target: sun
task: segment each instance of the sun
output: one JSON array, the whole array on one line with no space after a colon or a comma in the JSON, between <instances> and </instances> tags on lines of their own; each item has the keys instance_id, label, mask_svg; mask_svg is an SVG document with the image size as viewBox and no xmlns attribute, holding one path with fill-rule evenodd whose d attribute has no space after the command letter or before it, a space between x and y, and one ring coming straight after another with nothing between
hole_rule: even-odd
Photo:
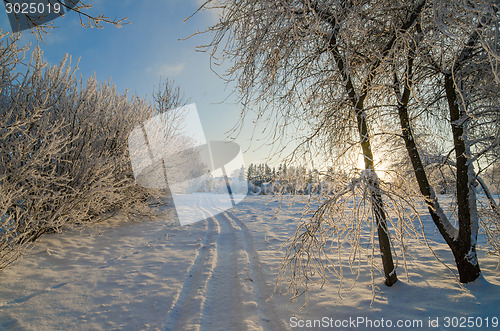
<instances>
[{"instance_id":1,"label":"sun","mask_svg":"<svg viewBox=\"0 0 500 331\"><path fill-rule=\"evenodd\" d=\"M376 172L378 177L383 181L390 181L391 177L389 172L390 168L390 164L384 156L383 154L379 153L374 153L375 172ZM356 166L357 169L361 170L365 169L365 167L364 158L362 153L359 153L358 156Z\"/></svg>"}]
</instances>

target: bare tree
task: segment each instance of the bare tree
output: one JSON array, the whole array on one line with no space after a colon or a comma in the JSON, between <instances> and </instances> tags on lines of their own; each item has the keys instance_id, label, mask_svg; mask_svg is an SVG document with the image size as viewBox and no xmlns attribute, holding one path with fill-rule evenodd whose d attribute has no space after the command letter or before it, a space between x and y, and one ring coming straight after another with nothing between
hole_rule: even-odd
<instances>
[{"instance_id":1,"label":"bare tree","mask_svg":"<svg viewBox=\"0 0 500 331\"><path fill-rule=\"evenodd\" d=\"M386 215L375 166L369 127L370 108L374 106L370 95L379 83L376 79L382 63L394 45L398 33L412 27L424 5L422 1L395 11L391 2L354 4L345 2L334 3L310 1L266 1L255 3L235 3L228 1L222 3L223 16L220 23L210 29L215 35L214 41L208 46L216 58L219 45L226 43L221 56L228 56L236 63L229 72L229 79L238 80L238 88L243 94L243 103L248 108L255 106L254 101L258 99L258 105L268 105L278 117L283 130L295 119L305 123L310 132L303 137L301 146L305 147L319 141L329 148L322 149L328 155L333 155L343 146L350 150L353 146L360 146L365 166L364 183L370 187L368 191L376 226L387 285L392 285L397 279L392 255ZM383 28L383 23L395 28L388 30ZM260 110L259 117L264 117L264 110ZM205 6L211 5L211 0Z\"/></svg>"},{"instance_id":2,"label":"bare tree","mask_svg":"<svg viewBox=\"0 0 500 331\"><path fill-rule=\"evenodd\" d=\"M354 176L318 209L311 221L301 223L296 233L287 243L286 255L282 267L289 270L295 295L317 274L325 282L327 273L340 275L329 258L327 247L340 249L342 245L326 246L329 237L338 238L348 226L338 226L347 216L340 204L350 199L362 208L365 221L373 217L377 226L387 284L396 280L391 263L386 209L383 196L403 213L416 213L414 201L392 187L382 185L375 171L373 148L377 137L389 136L389 142L405 149L418 185L433 220L454 254L461 282L471 282L480 274L475 249L478 224L474 192L476 179L473 164L488 158L497 163L498 137L498 5L493 1L464 2L452 0L445 2L410 1L403 3L392 1L315 1L311 0L242 2L229 1L207 1L200 9L215 9L221 12L220 22L206 30L214 35L213 41L205 46L216 62L232 61L225 79L236 82L245 110L243 117L252 109L257 109L257 119L263 121L274 121L271 143L277 143L291 127L299 144L292 157L301 151L314 157L321 155L337 161L360 145L366 169L361 175ZM432 125L423 122L424 115L447 125L452 137L457 198L459 229L455 228L442 210L421 159L421 148L413 130L418 123L423 130L432 130ZM371 215L365 212L366 205L356 203L360 197L369 199L372 210ZM352 244L359 233L354 230L348 241ZM412 228L401 216L400 224Z\"/></svg>"},{"instance_id":3,"label":"bare tree","mask_svg":"<svg viewBox=\"0 0 500 331\"><path fill-rule=\"evenodd\" d=\"M492 40L498 40L498 8L496 2L482 1L464 3L457 1L451 1L429 8L415 26L412 32L406 34L402 39L406 40L394 53L396 70L394 74L394 89L397 99L397 109L404 141L421 192L434 222L454 254L461 281L466 283L474 280L481 274L476 255L476 242L479 225L476 202L475 187L478 176L474 170L474 163L483 158L488 157L498 149L498 98L499 86L497 78L498 46L492 45ZM412 120L409 114L409 107L415 112L425 112L433 103L448 109L448 114L442 111L439 117L448 123L453 139L451 143L455 157L452 163L455 170L456 191L458 211L458 230L453 226L440 207L437 196L429 181L411 126ZM416 100L424 101L410 104L412 93ZM407 58L400 61L401 54L405 54ZM401 79L397 72L403 72ZM483 189L488 192L483 182Z\"/></svg>"}]
</instances>

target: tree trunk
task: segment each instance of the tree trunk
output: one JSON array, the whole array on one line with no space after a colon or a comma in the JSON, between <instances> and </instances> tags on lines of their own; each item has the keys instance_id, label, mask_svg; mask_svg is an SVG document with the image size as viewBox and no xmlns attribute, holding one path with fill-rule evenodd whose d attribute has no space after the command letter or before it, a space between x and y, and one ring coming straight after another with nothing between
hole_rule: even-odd
<instances>
[{"instance_id":1,"label":"tree trunk","mask_svg":"<svg viewBox=\"0 0 500 331\"><path fill-rule=\"evenodd\" d=\"M480 270L477 261L475 245L471 245L470 231L458 232L458 238L456 238L452 232L447 220L444 220L436 197L429 183L414 140L409 121L406 103L399 103L398 109L405 146L410 157L420 191L424 197L430 214L440 233L443 237L452 251L455 259L461 282L466 283L473 281L479 276ZM459 225L461 229L465 225L464 215L459 213ZM460 195L463 202L464 192L459 193L457 189L457 195ZM471 229L470 222L470 213L466 219L469 220L468 228ZM468 196L468 188L464 193Z\"/></svg>"},{"instance_id":2,"label":"tree trunk","mask_svg":"<svg viewBox=\"0 0 500 331\"><path fill-rule=\"evenodd\" d=\"M450 248L454 245L454 241L457 235L456 230L451 224L442 211L434 191L430 184L421 159L418 150L411 127L408 111L408 104L410 97L410 85L413 79L413 67L414 49L417 44L413 44L410 50L404 88L402 95L401 93L397 76L395 73L395 79L394 88L397 98L397 106L403 140L412 165L419 189L424 198L432 219L438 230ZM417 28L420 33L419 26L417 27Z\"/></svg>"},{"instance_id":3,"label":"tree trunk","mask_svg":"<svg viewBox=\"0 0 500 331\"><path fill-rule=\"evenodd\" d=\"M450 248L454 256L461 282L468 283L479 277L480 271L477 259L475 244L477 236L477 218L472 217L471 199L468 198L473 187L469 187L471 179L470 174L472 164L467 164L468 155L464 138L464 126L466 122L466 114L460 114L455 86L451 76L445 76L445 87L450 113L454 143L457 160L457 187L459 230L452 226L440 207L436 196L429 182L412 133L408 111L408 104L410 97L410 85L413 80L413 62L416 43L414 43L409 51L408 62L403 93L401 95L398 79L396 73L394 87L397 98L397 106L401 129L406 149L410 158L417 182L421 193L424 197L431 217L436 226ZM417 24L417 32L421 33L420 25Z\"/></svg>"},{"instance_id":4,"label":"tree trunk","mask_svg":"<svg viewBox=\"0 0 500 331\"><path fill-rule=\"evenodd\" d=\"M392 257L391 244L388 231L387 222L377 176L374 170L373 154L372 152L368 128L366 120L366 113L364 109L364 100L367 95L367 89L364 87L362 95L358 95L355 91L354 85L349 74L345 71L345 63L339 51L335 31L330 38L329 42L330 50L334 58L338 68L345 82L345 89L353 106L355 114L365 166L365 170L369 173L369 181L371 192L371 196L372 210L376 221L379 244L385 277L385 285L391 286L398 281ZM367 82L365 82L365 86L370 85L369 80L373 78L371 74Z\"/></svg>"},{"instance_id":5,"label":"tree trunk","mask_svg":"<svg viewBox=\"0 0 500 331\"><path fill-rule=\"evenodd\" d=\"M392 257L391 244L388 231L386 216L377 176L374 170L373 154L371 148L368 130L366 122L366 114L363 109L357 109L356 116L365 166L365 170L369 172L368 182L370 186L372 203L372 210L376 221L379 244L385 277L386 278L385 283L387 286L391 286L398 281Z\"/></svg>"},{"instance_id":6,"label":"tree trunk","mask_svg":"<svg viewBox=\"0 0 500 331\"><path fill-rule=\"evenodd\" d=\"M474 166L470 162L464 135L464 128L467 122L467 114L459 108L456 88L451 74L446 76L444 81L450 116L456 159L456 177L459 229L458 238L455 243L455 247L451 247L454 254L460 276L460 281L466 283L473 281L479 277L480 271L476 253L476 244L478 228L477 219L474 214L473 200L470 196L471 187L470 168Z\"/></svg>"},{"instance_id":7,"label":"tree trunk","mask_svg":"<svg viewBox=\"0 0 500 331\"><path fill-rule=\"evenodd\" d=\"M479 264L477 260L475 243L477 236L477 223L475 227L471 216L472 212L469 199L469 184L469 169L467 163L466 147L463 135L463 126L465 121L460 121L460 114L454 85L450 77L445 80L446 93L449 105L455 149L457 158L457 195L459 210L458 216L459 220L459 228L458 232L451 224L442 211L435 194L429 182L412 133L407 107L410 95L410 87L407 83L412 81L412 70L413 58L410 52L405 88L401 96L397 79L394 86L398 101L398 113L403 137L407 151L411 161L420 191L424 198L433 221L453 253L461 282L468 283L478 278L480 274ZM460 157L460 171L458 163Z\"/></svg>"}]
</instances>

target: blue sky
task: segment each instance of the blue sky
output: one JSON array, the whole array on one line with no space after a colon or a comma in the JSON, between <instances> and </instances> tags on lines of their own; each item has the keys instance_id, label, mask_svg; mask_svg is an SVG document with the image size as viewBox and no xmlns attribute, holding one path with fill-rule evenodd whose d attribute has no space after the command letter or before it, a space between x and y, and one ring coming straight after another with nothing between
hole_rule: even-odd
<instances>
[{"instance_id":1,"label":"blue sky","mask_svg":"<svg viewBox=\"0 0 500 331\"><path fill-rule=\"evenodd\" d=\"M97 0L88 2L94 6L89 13L101 13L112 18L128 17L130 24L118 29L111 25L104 25L104 29L81 28L79 16L73 12L67 13L65 17L56 19L53 24L58 27L44 37L45 44L39 43L29 31L23 32L22 43L39 44L44 51L44 57L47 62L57 65L64 57L65 53L71 54L73 63L80 57L79 72L84 78L94 75L100 81L111 80L122 94L127 88L141 98L150 98L154 88L168 77L181 87L189 101L196 103L207 138L214 140L226 139L227 133L238 120L241 108L234 102L235 98L227 98L233 89L211 71L209 54L197 52L194 46L204 44L209 40L209 36L198 36L184 41L180 40L216 22L216 13L201 13L184 22L201 4L200 0ZM242 146L246 163L262 162L267 156L268 150L262 147L255 135L249 149L252 124L248 124L245 131L235 140ZM6 13L2 11L0 21L2 30L11 31Z\"/></svg>"}]
</instances>

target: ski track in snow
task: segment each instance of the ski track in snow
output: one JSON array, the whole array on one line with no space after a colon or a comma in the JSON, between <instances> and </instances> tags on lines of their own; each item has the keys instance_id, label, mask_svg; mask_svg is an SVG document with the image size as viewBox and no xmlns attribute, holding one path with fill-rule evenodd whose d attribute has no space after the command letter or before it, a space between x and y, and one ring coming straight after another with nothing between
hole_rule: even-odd
<instances>
[{"instance_id":1,"label":"ski track in snow","mask_svg":"<svg viewBox=\"0 0 500 331\"><path fill-rule=\"evenodd\" d=\"M266 293L272 293L267 287L264 275L261 268L257 252L254 247L251 235L245 224L230 212L224 212L208 219L204 239L195 259L189 270L181 290L173 304L167 318L165 330L281 330L286 328L276 314L272 303L267 301Z\"/></svg>"},{"instance_id":2,"label":"ski track in snow","mask_svg":"<svg viewBox=\"0 0 500 331\"><path fill-rule=\"evenodd\" d=\"M197 255L186 276L181 291L178 295L168 315L166 326L166 330L177 330L183 328L194 328L199 322L201 316L200 313L204 306L206 289L209 276L213 270L216 258L215 254L213 253L216 248L214 237L218 235L219 231L217 224L213 219L208 219L206 230L202 244L198 250Z\"/></svg>"},{"instance_id":3,"label":"ski track in snow","mask_svg":"<svg viewBox=\"0 0 500 331\"><path fill-rule=\"evenodd\" d=\"M280 319L276 313L273 304L269 302L266 293L272 293L271 289L267 287L266 280L259 259L258 253L254 246L254 243L250 233L245 223L229 212L225 213L238 225L239 234L244 238L238 242L242 243L247 254L248 262L253 279L250 278L253 289L253 294L255 299L260 320L265 327L263 329L276 330L285 329L285 326L281 324Z\"/></svg>"}]
</instances>

